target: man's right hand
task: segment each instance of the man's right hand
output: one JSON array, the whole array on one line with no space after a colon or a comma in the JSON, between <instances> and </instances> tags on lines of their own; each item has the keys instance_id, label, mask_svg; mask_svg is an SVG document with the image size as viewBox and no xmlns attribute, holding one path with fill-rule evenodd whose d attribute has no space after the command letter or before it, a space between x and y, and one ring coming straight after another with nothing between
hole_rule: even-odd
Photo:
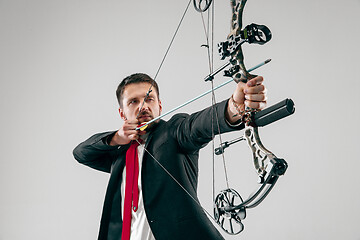
<instances>
[{"instance_id":1,"label":"man's right hand","mask_svg":"<svg viewBox=\"0 0 360 240\"><path fill-rule=\"evenodd\" d=\"M125 120L123 125L121 127L112 138L110 142L111 147L112 146L121 145L125 145L129 143L133 140L134 140L138 139L140 135L144 135L147 131L143 131L135 130L139 124L139 120Z\"/></svg>"}]
</instances>

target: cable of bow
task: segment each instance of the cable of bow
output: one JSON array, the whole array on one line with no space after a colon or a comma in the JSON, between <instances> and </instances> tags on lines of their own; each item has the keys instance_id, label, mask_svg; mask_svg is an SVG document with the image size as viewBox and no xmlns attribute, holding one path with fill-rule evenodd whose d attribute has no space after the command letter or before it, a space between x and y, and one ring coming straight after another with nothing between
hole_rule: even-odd
<instances>
[{"instance_id":1,"label":"cable of bow","mask_svg":"<svg viewBox=\"0 0 360 240\"><path fill-rule=\"evenodd\" d=\"M153 79L155 81L164 63L166 58L175 39L179 31L181 25L187 13L191 3L191 0L189 0L189 1L183 13L181 18L173 35L169 44L163 57L157 70ZM149 96L150 92L151 93L153 86L154 83L152 81L151 84L141 105L138 113L136 118L138 117L142 110L145 103L145 102Z\"/></svg>"},{"instance_id":2,"label":"cable of bow","mask_svg":"<svg viewBox=\"0 0 360 240\"><path fill-rule=\"evenodd\" d=\"M196 10L200 13L203 25L207 49L207 53L209 65L209 75L213 74L214 64L214 20L215 16L214 12L215 4L212 4L211 11L207 11L207 28L204 19L204 11L208 10L210 5L213 1L206 1L205 4L200 0L198 2L198 3L194 0L194 5ZM215 149L215 126L217 130L220 143L222 143L222 136L219 121L219 117L217 111L215 110L215 106L217 102L216 99L214 82L212 77L210 81L211 89L211 119L212 125L211 123L212 130L211 128L212 142L212 149ZM216 176L215 157L214 151L212 151L212 196L213 202L215 199L215 185L216 181L215 176ZM228 189L229 187L229 183L227 167L226 166L225 155L221 153L222 157L222 164L224 172L225 182Z\"/></svg>"}]
</instances>

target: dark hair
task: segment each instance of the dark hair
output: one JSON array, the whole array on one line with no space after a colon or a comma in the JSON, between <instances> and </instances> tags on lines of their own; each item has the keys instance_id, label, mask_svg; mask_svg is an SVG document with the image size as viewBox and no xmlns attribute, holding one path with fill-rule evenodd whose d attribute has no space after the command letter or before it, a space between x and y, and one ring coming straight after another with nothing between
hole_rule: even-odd
<instances>
[{"instance_id":1,"label":"dark hair","mask_svg":"<svg viewBox=\"0 0 360 240\"><path fill-rule=\"evenodd\" d=\"M126 86L130 84L146 82L146 83L150 83L156 91L158 99L159 97L159 89L157 84L155 80L152 79L149 75L142 73L135 73L123 79L121 83L118 86L117 91L116 89L116 94L120 107L122 107L122 97Z\"/></svg>"}]
</instances>

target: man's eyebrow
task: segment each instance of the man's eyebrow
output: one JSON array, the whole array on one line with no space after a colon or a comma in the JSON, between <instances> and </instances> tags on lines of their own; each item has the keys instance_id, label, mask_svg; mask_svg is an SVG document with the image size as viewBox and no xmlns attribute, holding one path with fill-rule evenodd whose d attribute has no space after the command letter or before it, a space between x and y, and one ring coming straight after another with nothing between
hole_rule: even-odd
<instances>
[{"instance_id":1,"label":"man's eyebrow","mask_svg":"<svg viewBox=\"0 0 360 240\"><path fill-rule=\"evenodd\" d=\"M150 94L148 95L143 96L145 97L154 97L156 95L154 94Z\"/></svg>"},{"instance_id":2,"label":"man's eyebrow","mask_svg":"<svg viewBox=\"0 0 360 240\"><path fill-rule=\"evenodd\" d=\"M127 102L131 102L131 101L139 99L137 97L133 97L128 99L127 98Z\"/></svg>"},{"instance_id":3,"label":"man's eyebrow","mask_svg":"<svg viewBox=\"0 0 360 240\"><path fill-rule=\"evenodd\" d=\"M144 94L144 98L151 97L155 97L155 93L152 91L149 93Z\"/></svg>"}]
</instances>

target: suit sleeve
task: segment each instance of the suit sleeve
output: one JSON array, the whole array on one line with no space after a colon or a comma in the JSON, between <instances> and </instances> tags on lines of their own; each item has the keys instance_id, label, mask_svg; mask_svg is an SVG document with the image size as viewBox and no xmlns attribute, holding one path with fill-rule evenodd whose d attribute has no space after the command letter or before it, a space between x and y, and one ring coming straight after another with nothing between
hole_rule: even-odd
<instances>
[{"instance_id":1,"label":"suit sleeve","mask_svg":"<svg viewBox=\"0 0 360 240\"><path fill-rule=\"evenodd\" d=\"M240 124L236 126L230 125L226 120L225 116L225 112L227 108L227 104L228 100L225 100L215 105L198 112L194 113L190 115L186 114L177 114L169 121L172 126L176 126L172 130L181 148L190 151L196 151L204 147L211 141L213 137L213 133L215 135L242 129L244 128L244 124Z\"/></svg>"},{"instance_id":2,"label":"suit sleeve","mask_svg":"<svg viewBox=\"0 0 360 240\"><path fill-rule=\"evenodd\" d=\"M95 134L85 141L79 144L73 151L74 158L80 163L88 166L97 170L103 171L108 173L111 171L111 167L113 162L116 158L123 147L115 146L111 146L107 144L106 140L116 132L106 132L104 133Z\"/></svg>"}]
</instances>

